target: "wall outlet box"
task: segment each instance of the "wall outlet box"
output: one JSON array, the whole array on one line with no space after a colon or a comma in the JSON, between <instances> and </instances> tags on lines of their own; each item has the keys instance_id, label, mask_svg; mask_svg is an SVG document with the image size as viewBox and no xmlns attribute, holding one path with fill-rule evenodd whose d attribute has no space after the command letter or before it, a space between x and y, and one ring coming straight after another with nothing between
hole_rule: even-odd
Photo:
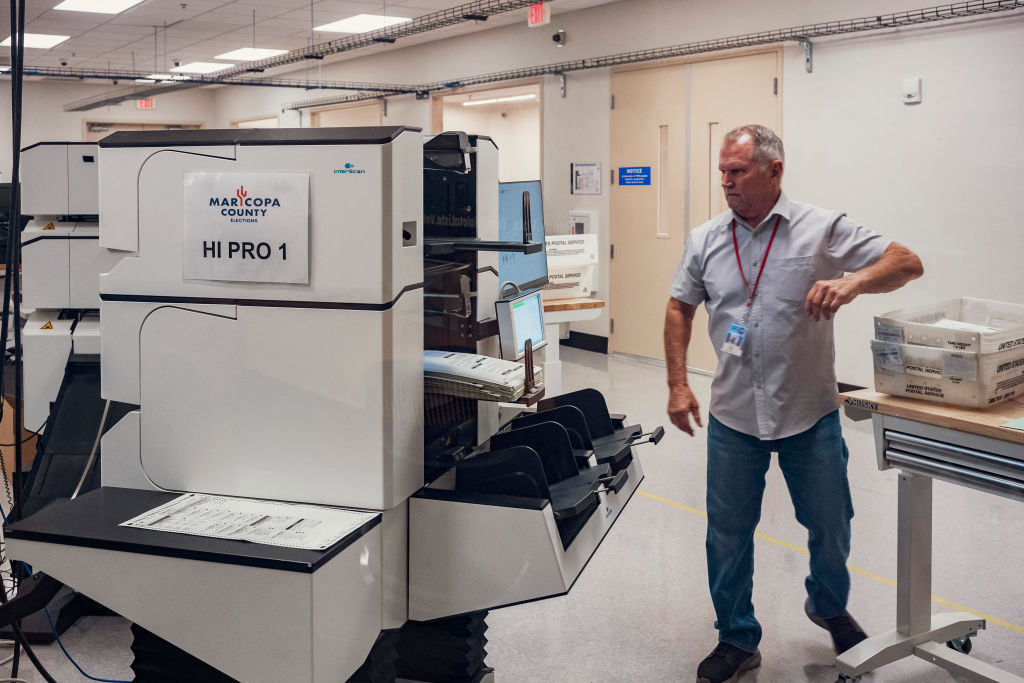
<instances>
[{"instance_id":1,"label":"wall outlet box","mask_svg":"<svg viewBox=\"0 0 1024 683\"><path fill-rule=\"evenodd\" d=\"M921 85L921 77L912 77L903 79L902 90L902 99L905 104L915 104L922 102Z\"/></svg>"}]
</instances>

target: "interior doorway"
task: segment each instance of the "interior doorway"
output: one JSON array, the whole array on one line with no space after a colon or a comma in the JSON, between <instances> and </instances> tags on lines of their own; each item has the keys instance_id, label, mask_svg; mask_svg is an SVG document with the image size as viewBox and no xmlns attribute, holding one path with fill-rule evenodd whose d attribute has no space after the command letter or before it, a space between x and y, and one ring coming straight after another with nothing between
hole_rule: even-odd
<instances>
[{"instance_id":1,"label":"interior doorway","mask_svg":"<svg viewBox=\"0 0 1024 683\"><path fill-rule=\"evenodd\" d=\"M310 122L311 127L357 127L380 126L382 122L382 105L379 100L367 103L361 103L311 111Z\"/></svg>"},{"instance_id":2,"label":"interior doorway","mask_svg":"<svg viewBox=\"0 0 1024 683\"><path fill-rule=\"evenodd\" d=\"M262 117L231 121L231 127L241 129L270 128L275 128L279 127L279 116Z\"/></svg>"},{"instance_id":3,"label":"interior doorway","mask_svg":"<svg viewBox=\"0 0 1024 683\"><path fill-rule=\"evenodd\" d=\"M499 182L512 182L541 179L542 159L541 148L541 86L538 81L514 86L465 91L436 96L434 100L434 128L436 134L445 130L465 131L470 134L485 135L493 139L499 150Z\"/></svg>"},{"instance_id":4,"label":"interior doorway","mask_svg":"<svg viewBox=\"0 0 1024 683\"><path fill-rule=\"evenodd\" d=\"M122 131L184 130L191 130L203 128L203 124L196 122L183 123L117 122L89 121L83 120L83 142L96 142L115 132Z\"/></svg>"},{"instance_id":5,"label":"interior doorway","mask_svg":"<svg viewBox=\"0 0 1024 683\"><path fill-rule=\"evenodd\" d=\"M725 209L717 171L718 151L723 133L745 123L762 123L781 133L781 52L777 50L733 57L612 72L611 85L614 104L611 114L611 163L614 173L623 168L640 169L638 184L622 185L615 176L610 193L610 237L614 256L610 265L610 312L612 323L609 345L611 351L664 360L663 323L669 287L690 231ZM718 362L707 332L707 314L699 306L687 358L689 366L713 372Z\"/></svg>"}]
</instances>

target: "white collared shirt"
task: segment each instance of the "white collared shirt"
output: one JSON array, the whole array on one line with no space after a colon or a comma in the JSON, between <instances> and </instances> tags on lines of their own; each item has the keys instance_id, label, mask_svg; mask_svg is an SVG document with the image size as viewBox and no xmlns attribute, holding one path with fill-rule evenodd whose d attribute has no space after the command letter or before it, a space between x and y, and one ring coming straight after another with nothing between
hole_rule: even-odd
<instances>
[{"instance_id":1,"label":"white collared shirt","mask_svg":"<svg viewBox=\"0 0 1024 683\"><path fill-rule=\"evenodd\" d=\"M837 407L832 320L816 321L805 312L804 299L815 281L835 279L875 263L891 242L847 218L844 213L790 201L782 193L766 219L753 229L731 211L719 215L691 232L670 289L671 297L694 306L704 302L709 316L709 334L718 356L718 366L712 386L710 412L726 426L763 440L782 438L803 432ZM744 317L748 296L737 262L731 227L733 220L743 271L752 289L778 216L778 229L746 321L746 337L740 357L719 351L731 322Z\"/></svg>"}]
</instances>

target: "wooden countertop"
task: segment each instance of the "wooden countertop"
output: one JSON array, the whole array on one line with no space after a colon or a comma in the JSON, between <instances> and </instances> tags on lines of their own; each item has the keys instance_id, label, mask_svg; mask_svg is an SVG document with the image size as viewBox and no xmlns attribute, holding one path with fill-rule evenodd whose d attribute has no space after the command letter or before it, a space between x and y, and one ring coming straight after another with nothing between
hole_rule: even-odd
<instances>
[{"instance_id":1,"label":"wooden countertop","mask_svg":"<svg viewBox=\"0 0 1024 683\"><path fill-rule=\"evenodd\" d=\"M543 301L544 308L544 312L556 312L588 309L603 308L605 305L605 301L588 297L574 297L576 298L553 299Z\"/></svg>"},{"instance_id":2,"label":"wooden countertop","mask_svg":"<svg viewBox=\"0 0 1024 683\"><path fill-rule=\"evenodd\" d=\"M918 421L1024 445L1024 431L999 426L1009 421L1024 417L1024 405L1008 400L983 409L964 408L936 402L893 396L866 389L838 394L840 405Z\"/></svg>"}]
</instances>

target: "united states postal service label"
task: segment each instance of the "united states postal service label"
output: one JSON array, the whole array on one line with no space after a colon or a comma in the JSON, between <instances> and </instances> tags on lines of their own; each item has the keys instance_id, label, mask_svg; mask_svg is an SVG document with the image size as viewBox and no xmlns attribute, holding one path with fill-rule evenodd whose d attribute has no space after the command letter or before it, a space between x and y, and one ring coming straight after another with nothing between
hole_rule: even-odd
<instances>
[{"instance_id":1,"label":"united states postal service label","mask_svg":"<svg viewBox=\"0 0 1024 683\"><path fill-rule=\"evenodd\" d=\"M899 373L904 371L904 366L899 344L872 340L871 345L875 366L888 371Z\"/></svg>"},{"instance_id":2,"label":"united states postal service label","mask_svg":"<svg viewBox=\"0 0 1024 683\"><path fill-rule=\"evenodd\" d=\"M186 280L211 280L309 284L309 175L301 173L213 173L189 172L184 174L184 218L183 275Z\"/></svg>"}]
</instances>

